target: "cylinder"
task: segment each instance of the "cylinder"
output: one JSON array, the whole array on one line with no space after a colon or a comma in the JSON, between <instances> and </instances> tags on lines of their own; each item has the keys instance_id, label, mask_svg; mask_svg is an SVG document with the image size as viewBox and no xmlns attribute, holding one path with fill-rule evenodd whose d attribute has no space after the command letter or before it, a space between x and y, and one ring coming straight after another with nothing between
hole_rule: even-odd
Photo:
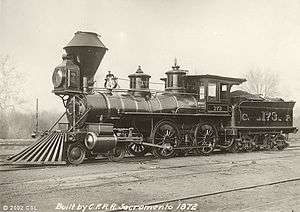
<instances>
[{"instance_id":1,"label":"cylinder","mask_svg":"<svg viewBox=\"0 0 300 212\"><path fill-rule=\"evenodd\" d=\"M94 132L88 132L86 137L85 139L85 143L86 147L94 153L104 153L115 148L117 143L117 139L115 135L98 135Z\"/></svg>"},{"instance_id":2,"label":"cylinder","mask_svg":"<svg viewBox=\"0 0 300 212\"><path fill-rule=\"evenodd\" d=\"M89 123L87 126L87 130L88 132L85 139L85 146L91 151L95 153L104 153L116 147L117 142L117 138L114 134L113 129L113 125L110 123Z\"/></svg>"}]
</instances>

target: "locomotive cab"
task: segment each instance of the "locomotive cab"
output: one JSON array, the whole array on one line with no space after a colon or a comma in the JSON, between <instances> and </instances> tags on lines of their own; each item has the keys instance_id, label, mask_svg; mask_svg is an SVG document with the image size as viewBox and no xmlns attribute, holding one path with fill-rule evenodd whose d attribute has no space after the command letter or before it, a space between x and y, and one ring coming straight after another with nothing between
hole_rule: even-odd
<instances>
[{"instance_id":1,"label":"locomotive cab","mask_svg":"<svg viewBox=\"0 0 300 212\"><path fill-rule=\"evenodd\" d=\"M246 79L236 78L223 77L214 75L188 75L184 77L186 82L185 86L188 93L192 93L196 95L198 104L197 102L198 107L203 108L207 112L215 113L218 112L229 112L230 95L230 91L233 85L238 85L246 81Z\"/></svg>"}]
</instances>

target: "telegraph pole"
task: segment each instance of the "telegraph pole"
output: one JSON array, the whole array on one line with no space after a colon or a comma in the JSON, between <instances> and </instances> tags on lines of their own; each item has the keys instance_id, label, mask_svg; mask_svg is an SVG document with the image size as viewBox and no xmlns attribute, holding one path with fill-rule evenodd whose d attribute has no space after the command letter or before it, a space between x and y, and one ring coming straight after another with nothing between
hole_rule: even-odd
<instances>
[{"instance_id":1,"label":"telegraph pole","mask_svg":"<svg viewBox=\"0 0 300 212\"><path fill-rule=\"evenodd\" d=\"M35 132L37 136L39 133L38 129L39 131L38 127L39 128L38 124L39 126L39 119L38 121L39 117L39 113L38 108L39 110L38 105L38 98L36 98L36 116L35 117L36 121Z\"/></svg>"}]
</instances>

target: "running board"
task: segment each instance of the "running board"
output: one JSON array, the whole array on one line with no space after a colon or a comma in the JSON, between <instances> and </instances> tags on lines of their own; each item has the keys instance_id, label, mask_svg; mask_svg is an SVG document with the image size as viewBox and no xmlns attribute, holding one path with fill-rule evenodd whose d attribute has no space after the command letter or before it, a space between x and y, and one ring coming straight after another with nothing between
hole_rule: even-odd
<instances>
[{"instance_id":1,"label":"running board","mask_svg":"<svg viewBox=\"0 0 300 212\"><path fill-rule=\"evenodd\" d=\"M13 164L39 165L40 164L66 164L65 160L64 145L67 138L67 133L63 132L52 131L47 135L42 136L36 141L32 144L20 152L8 158L6 162Z\"/></svg>"}]
</instances>

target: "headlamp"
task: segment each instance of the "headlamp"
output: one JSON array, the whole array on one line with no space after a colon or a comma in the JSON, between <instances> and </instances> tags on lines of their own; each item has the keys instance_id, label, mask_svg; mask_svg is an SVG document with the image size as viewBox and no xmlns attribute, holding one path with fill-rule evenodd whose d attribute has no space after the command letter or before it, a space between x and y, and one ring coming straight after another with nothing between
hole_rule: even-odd
<instances>
[{"instance_id":1,"label":"headlamp","mask_svg":"<svg viewBox=\"0 0 300 212\"><path fill-rule=\"evenodd\" d=\"M52 79L53 84L56 89L58 87L62 84L63 80L63 73L61 69L56 69L53 74Z\"/></svg>"}]
</instances>

